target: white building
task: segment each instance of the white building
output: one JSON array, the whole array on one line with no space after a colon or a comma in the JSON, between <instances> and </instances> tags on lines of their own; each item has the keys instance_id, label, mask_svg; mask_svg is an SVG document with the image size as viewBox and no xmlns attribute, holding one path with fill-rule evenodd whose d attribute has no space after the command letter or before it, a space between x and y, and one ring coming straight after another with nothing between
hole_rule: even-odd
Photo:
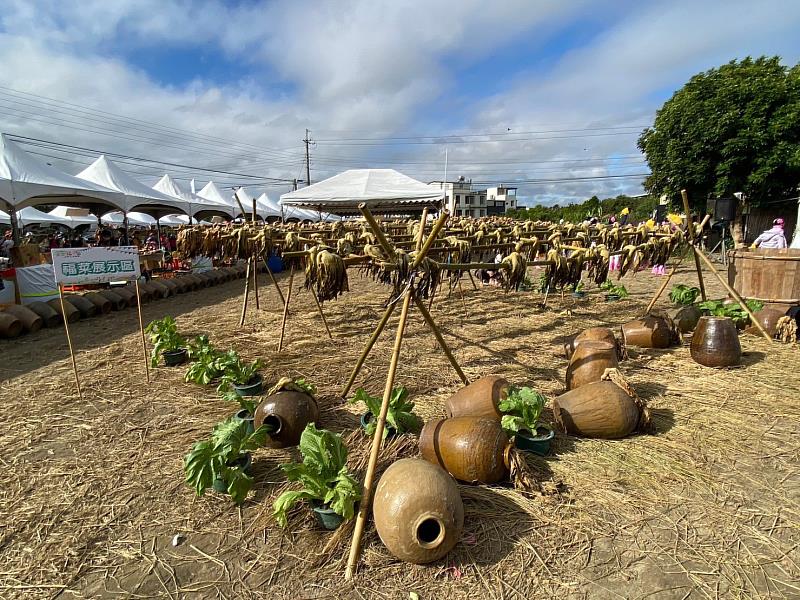
<instances>
[{"instance_id":1,"label":"white building","mask_svg":"<svg viewBox=\"0 0 800 600\"><path fill-rule=\"evenodd\" d=\"M477 218L486 216L492 213L487 213L487 195L485 190L472 190L472 180L467 180L463 177L459 177L457 181L451 182L434 181L429 183L429 185L438 189L444 190L445 196L445 203L452 216L465 216Z\"/></svg>"},{"instance_id":2,"label":"white building","mask_svg":"<svg viewBox=\"0 0 800 600\"><path fill-rule=\"evenodd\" d=\"M518 208L516 195L517 189L516 187L501 186L491 187L485 191L488 214L503 214L508 211Z\"/></svg>"}]
</instances>

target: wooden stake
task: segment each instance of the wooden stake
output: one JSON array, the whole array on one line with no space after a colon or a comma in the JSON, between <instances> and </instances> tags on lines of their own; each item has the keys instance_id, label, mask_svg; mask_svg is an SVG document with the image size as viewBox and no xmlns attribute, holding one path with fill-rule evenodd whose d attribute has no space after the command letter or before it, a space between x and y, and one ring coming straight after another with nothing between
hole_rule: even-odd
<instances>
[{"instance_id":1,"label":"wooden stake","mask_svg":"<svg viewBox=\"0 0 800 600\"><path fill-rule=\"evenodd\" d=\"M273 273L268 264L268 262L262 254L262 260L264 264L268 274L278 293L281 299L282 304L286 305L286 300L282 291Z\"/></svg>"},{"instance_id":2,"label":"wooden stake","mask_svg":"<svg viewBox=\"0 0 800 600\"><path fill-rule=\"evenodd\" d=\"M434 320L425 306L424 302L414 295L413 300L415 304L433 333L451 364L462 381L464 385L468 385L469 381L467 377L463 372L446 343Z\"/></svg>"},{"instance_id":3,"label":"wooden stake","mask_svg":"<svg viewBox=\"0 0 800 600\"><path fill-rule=\"evenodd\" d=\"M253 270L252 268L253 276L253 286L255 297L256 310L260 310L260 306L258 288L258 264L256 255L254 254L252 258Z\"/></svg>"},{"instance_id":4,"label":"wooden stake","mask_svg":"<svg viewBox=\"0 0 800 600\"><path fill-rule=\"evenodd\" d=\"M474 290L477 291L478 289L477 285L471 272L469 269L466 271L470 279Z\"/></svg>"},{"instance_id":5,"label":"wooden stake","mask_svg":"<svg viewBox=\"0 0 800 600\"><path fill-rule=\"evenodd\" d=\"M395 309L397 303L390 303L386 309L381 320L374 331L363 351L340 395L342 398L346 398L355 380L371 350L384 329Z\"/></svg>"},{"instance_id":6,"label":"wooden stake","mask_svg":"<svg viewBox=\"0 0 800 600\"><path fill-rule=\"evenodd\" d=\"M289 286L286 302L284 305L284 309L281 330L278 348L279 353L282 349L286 324L288 315L289 305L291 299L293 283L294 273L294 265L292 265L290 273Z\"/></svg>"},{"instance_id":7,"label":"wooden stake","mask_svg":"<svg viewBox=\"0 0 800 600\"><path fill-rule=\"evenodd\" d=\"M140 292L138 278L134 279L137 302L137 308L140 327L142 345L146 374L147 383L151 383L149 372L149 364L146 341L142 316Z\"/></svg>"},{"instance_id":8,"label":"wooden stake","mask_svg":"<svg viewBox=\"0 0 800 600\"><path fill-rule=\"evenodd\" d=\"M76 387L81 401L83 401L83 399L76 362L70 335L67 316L65 309L63 291L63 287L60 282L58 285L59 290L60 304L65 327L65 331L72 364Z\"/></svg>"},{"instance_id":9,"label":"wooden stake","mask_svg":"<svg viewBox=\"0 0 800 600\"><path fill-rule=\"evenodd\" d=\"M246 278L245 276L246 282L243 300L242 310L239 323L239 327L243 326L245 322L246 313L247 309L249 293L250 281L251 261L252 260L248 259L247 263Z\"/></svg>"},{"instance_id":10,"label":"wooden stake","mask_svg":"<svg viewBox=\"0 0 800 600\"><path fill-rule=\"evenodd\" d=\"M726 289L731 296L738 302L740 306L748 315L752 323L767 340L774 341L772 338L760 323L739 294L718 272L711 261L705 255L702 251L695 246L693 246L695 257L702 260L712 272L712 273Z\"/></svg>"},{"instance_id":11,"label":"wooden stake","mask_svg":"<svg viewBox=\"0 0 800 600\"><path fill-rule=\"evenodd\" d=\"M404 296L391 359L380 411L373 436L370 455L364 482L362 497L355 524L345 576L345 580L351 580L355 572L360 554L363 532L371 507L374 480L377 463L381 447L386 418L394 384L405 327L408 316L411 299L411 292L407 290Z\"/></svg>"},{"instance_id":12,"label":"wooden stake","mask_svg":"<svg viewBox=\"0 0 800 600\"><path fill-rule=\"evenodd\" d=\"M314 290L310 289L312 297L314 298L318 311L321 317L327 332L330 339L333 339L333 337L327 323L321 304Z\"/></svg>"},{"instance_id":13,"label":"wooden stake","mask_svg":"<svg viewBox=\"0 0 800 600\"><path fill-rule=\"evenodd\" d=\"M682 189L681 192L682 199L687 221L687 228L689 232L689 239L693 245L695 241L695 230L694 225L692 222L689 204L688 194L686 189ZM696 251L694 254L694 259L701 293L701 297L703 301L707 300L705 288L700 261Z\"/></svg>"}]
</instances>

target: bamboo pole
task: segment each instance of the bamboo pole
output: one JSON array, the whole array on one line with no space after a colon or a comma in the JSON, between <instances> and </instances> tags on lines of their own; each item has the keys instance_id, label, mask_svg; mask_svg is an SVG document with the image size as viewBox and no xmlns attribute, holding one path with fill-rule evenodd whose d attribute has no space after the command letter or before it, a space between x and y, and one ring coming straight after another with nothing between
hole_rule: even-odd
<instances>
[{"instance_id":1,"label":"bamboo pole","mask_svg":"<svg viewBox=\"0 0 800 600\"><path fill-rule=\"evenodd\" d=\"M711 261L705 255L702 251L695 246L693 246L695 257L702 260L728 292L739 304L742 309L747 313L752 323L767 340L773 341L773 339L756 318L740 295L718 272Z\"/></svg>"},{"instance_id":2,"label":"bamboo pole","mask_svg":"<svg viewBox=\"0 0 800 600\"><path fill-rule=\"evenodd\" d=\"M395 257L395 250L386 238L379 224L371 213L367 208L366 203L361 203L358 207L367 222L375 235L380 245L387 254L387 258L391 260Z\"/></svg>"},{"instance_id":3,"label":"bamboo pole","mask_svg":"<svg viewBox=\"0 0 800 600\"><path fill-rule=\"evenodd\" d=\"M149 372L149 362L147 354L147 348L143 323L141 305L141 299L138 278L134 279L137 302L137 308L140 327L142 346L144 360L146 372L146 377L148 385L151 382Z\"/></svg>"},{"instance_id":4,"label":"bamboo pole","mask_svg":"<svg viewBox=\"0 0 800 600\"><path fill-rule=\"evenodd\" d=\"M279 353L282 349L286 324L288 315L289 305L291 299L294 275L295 270L293 265L290 271L289 287L287 295L286 303L284 305L284 309L280 335L278 349Z\"/></svg>"},{"instance_id":5,"label":"bamboo pole","mask_svg":"<svg viewBox=\"0 0 800 600\"><path fill-rule=\"evenodd\" d=\"M65 329L66 336L72 364L76 387L81 401L83 401L83 397L73 348L70 335L67 316L65 309L63 291L63 287L61 283L58 284L60 303Z\"/></svg>"},{"instance_id":6,"label":"bamboo pole","mask_svg":"<svg viewBox=\"0 0 800 600\"><path fill-rule=\"evenodd\" d=\"M695 238L695 232L691 217L689 205L688 193L686 189L681 189L681 195L687 222L687 226L690 241L694 246ZM696 250L694 253L694 259L699 282L702 300L706 301L707 299L700 261Z\"/></svg>"},{"instance_id":7,"label":"bamboo pole","mask_svg":"<svg viewBox=\"0 0 800 600\"><path fill-rule=\"evenodd\" d=\"M413 300L424 319L434 334L442 349L459 377L465 385L469 385L469 380L460 367L444 339L438 327L430 314L423 301L414 294Z\"/></svg>"},{"instance_id":8,"label":"bamboo pole","mask_svg":"<svg viewBox=\"0 0 800 600\"><path fill-rule=\"evenodd\" d=\"M273 273L268 264L268 262L262 254L262 260L264 264L268 274L278 293L279 297L281 298L282 304L286 305L286 300L282 291Z\"/></svg>"},{"instance_id":9,"label":"bamboo pole","mask_svg":"<svg viewBox=\"0 0 800 600\"><path fill-rule=\"evenodd\" d=\"M239 327L243 326L245 322L246 313L247 309L250 283L251 259L248 258L247 264L246 275L246 281L241 314L239 323Z\"/></svg>"},{"instance_id":10,"label":"bamboo pole","mask_svg":"<svg viewBox=\"0 0 800 600\"><path fill-rule=\"evenodd\" d=\"M397 304L391 302L387 307L380 322L374 331L352 371L350 376L340 395L340 396L345 399L371 350L384 329Z\"/></svg>"},{"instance_id":11,"label":"bamboo pole","mask_svg":"<svg viewBox=\"0 0 800 600\"><path fill-rule=\"evenodd\" d=\"M477 285L471 272L471 270L467 269L466 271L471 281L474 290L477 291L478 289Z\"/></svg>"},{"instance_id":12,"label":"bamboo pole","mask_svg":"<svg viewBox=\"0 0 800 600\"><path fill-rule=\"evenodd\" d=\"M255 297L256 310L260 310L260 306L258 288L258 262L255 253L252 258L253 270L252 268L253 280L253 286Z\"/></svg>"},{"instance_id":13,"label":"bamboo pole","mask_svg":"<svg viewBox=\"0 0 800 600\"><path fill-rule=\"evenodd\" d=\"M311 294L314 299L317 308L330 339L334 339L328 325L320 302L314 290L310 289Z\"/></svg>"}]
</instances>

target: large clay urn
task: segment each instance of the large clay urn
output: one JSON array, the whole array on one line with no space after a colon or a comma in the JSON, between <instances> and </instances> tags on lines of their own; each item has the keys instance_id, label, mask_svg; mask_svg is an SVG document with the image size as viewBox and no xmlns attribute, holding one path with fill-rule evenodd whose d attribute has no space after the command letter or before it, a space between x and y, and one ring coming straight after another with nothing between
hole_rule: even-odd
<instances>
[{"instance_id":1,"label":"large clay urn","mask_svg":"<svg viewBox=\"0 0 800 600\"><path fill-rule=\"evenodd\" d=\"M135 307L137 302L135 290L133 290L128 286L114 287L112 291L124 299L126 302L128 307Z\"/></svg>"},{"instance_id":2,"label":"large clay urn","mask_svg":"<svg viewBox=\"0 0 800 600\"><path fill-rule=\"evenodd\" d=\"M458 488L453 478L442 467L420 459L406 458L394 462L382 475L376 488L373 504L375 526L381 540L393 555L403 561L419 564L429 563L443 557L453 548L460 538L463 530L464 509Z\"/></svg>"},{"instance_id":3,"label":"large clay urn","mask_svg":"<svg viewBox=\"0 0 800 600\"><path fill-rule=\"evenodd\" d=\"M29 333L34 333L38 331L43 327L44 323L43 319L37 313L22 305L13 304L5 308L4 312L15 317L20 320L25 331Z\"/></svg>"},{"instance_id":4,"label":"large clay urn","mask_svg":"<svg viewBox=\"0 0 800 600\"><path fill-rule=\"evenodd\" d=\"M85 298L81 295L65 295L65 301L70 303L80 311L81 318L90 318L96 316L98 312L98 310L95 304Z\"/></svg>"},{"instance_id":5,"label":"large clay urn","mask_svg":"<svg viewBox=\"0 0 800 600\"><path fill-rule=\"evenodd\" d=\"M724 367L738 365L741 361L741 348L738 336L738 331L731 318L723 317L704 316L699 321L692 338L690 353L692 358L701 365L712 367Z\"/></svg>"},{"instance_id":6,"label":"large clay urn","mask_svg":"<svg viewBox=\"0 0 800 600\"><path fill-rule=\"evenodd\" d=\"M434 464L438 464L459 480L471 483L495 483L506 478L509 472L508 459L512 446L499 421L491 418L466 416L446 419L434 419L427 422L420 433L419 446L422 457Z\"/></svg>"},{"instance_id":7,"label":"large clay urn","mask_svg":"<svg viewBox=\"0 0 800 600\"><path fill-rule=\"evenodd\" d=\"M763 309L754 313L756 320L767 332L770 336L774 337L777 332L777 324L779 319L786 315L785 311L773 308L763 308ZM744 331L747 333L755 335L761 335L760 331L753 324Z\"/></svg>"},{"instance_id":8,"label":"large clay urn","mask_svg":"<svg viewBox=\"0 0 800 600\"><path fill-rule=\"evenodd\" d=\"M498 408L499 402L505 398L509 383L505 378L494 375L490 375L481 378L470 384L460 389L446 400L445 405L446 414L450 417L471 416L481 416L499 420L502 415Z\"/></svg>"},{"instance_id":9,"label":"large clay urn","mask_svg":"<svg viewBox=\"0 0 800 600\"><path fill-rule=\"evenodd\" d=\"M702 314L699 308L694 305L685 306L671 312L670 314L676 326L681 333L687 333L694 330Z\"/></svg>"},{"instance_id":10,"label":"large clay urn","mask_svg":"<svg viewBox=\"0 0 800 600\"><path fill-rule=\"evenodd\" d=\"M112 304L107 298L102 295L94 292L90 292L83 295L84 298L92 303L96 306L98 313L104 315L110 313L112 309Z\"/></svg>"},{"instance_id":11,"label":"large clay urn","mask_svg":"<svg viewBox=\"0 0 800 600\"><path fill-rule=\"evenodd\" d=\"M97 293L101 295L107 299L111 303L112 309L116 311L123 310L128 307L127 301L121 296L114 291L110 290L99 290Z\"/></svg>"},{"instance_id":12,"label":"large clay urn","mask_svg":"<svg viewBox=\"0 0 800 600\"><path fill-rule=\"evenodd\" d=\"M254 426L258 429L262 424L267 426L272 430L266 446L272 448L284 448L298 445L303 431L308 423L316 423L319 419L319 409L315 400L308 394L296 391L283 390L266 397L257 407L254 417Z\"/></svg>"},{"instance_id":13,"label":"large clay urn","mask_svg":"<svg viewBox=\"0 0 800 600\"><path fill-rule=\"evenodd\" d=\"M637 429L641 416L641 410L628 393L612 381L600 381L585 385L554 398L552 403L555 420L567 433L583 437L613 439L625 437Z\"/></svg>"},{"instance_id":14,"label":"large clay urn","mask_svg":"<svg viewBox=\"0 0 800 600\"><path fill-rule=\"evenodd\" d=\"M651 348L667 348L672 345L674 334L667 320L663 318L650 315L627 323L622 326L622 332L625 345Z\"/></svg>"},{"instance_id":15,"label":"large clay urn","mask_svg":"<svg viewBox=\"0 0 800 600\"><path fill-rule=\"evenodd\" d=\"M25 305L28 309L35 313L42 318L45 327L57 327L63 324L63 319L51 306L44 302L37 301L29 304Z\"/></svg>"},{"instance_id":16,"label":"large clay urn","mask_svg":"<svg viewBox=\"0 0 800 600\"><path fill-rule=\"evenodd\" d=\"M616 346L617 341L612 329L605 327L592 327L581 332L564 345L565 355L567 359L571 358L576 348L580 343L590 341L600 341L607 342Z\"/></svg>"},{"instance_id":17,"label":"large clay urn","mask_svg":"<svg viewBox=\"0 0 800 600\"><path fill-rule=\"evenodd\" d=\"M153 290L155 290L158 298L165 299L167 298L174 293L171 289L160 281L155 280L151 280L147 285Z\"/></svg>"},{"instance_id":18,"label":"large clay urn","mask_svg":"<svg viewBox=\"0 0 800 600\"><path fill-rule=\"evenodd\" d=\"M0 311L0 337L9 338L17 338L23 331L24 327L22 322L15 316L4 311Z\"/></svg>"},{"instance_id":19,"label":"large clay urn","mask_svg":"<svg viewBox=\"0 0 800 600\"><path fill-rule=\"evenodd\" d=\"M585 341L578 344L570 360L566 373L566 386L568 390L575 389L587 384L599 381L607 368L617 368L618 364L616 346L606 341Z\"/></svg>"},{"instance_id":20,"label":"large clay urn","mask_svg":"<svg viewBox=\"0 0 800 600\"><path fill-rule=\"evenodd\" d=\"M60 315L62 319L66 318L65 320L69 323L73 323L77 321L81 318L81 313L77 308L68 302L64 301L63 306L63 312L61 303L59 299L51 299L46 303Z\"/></svg>"}]
</instances>

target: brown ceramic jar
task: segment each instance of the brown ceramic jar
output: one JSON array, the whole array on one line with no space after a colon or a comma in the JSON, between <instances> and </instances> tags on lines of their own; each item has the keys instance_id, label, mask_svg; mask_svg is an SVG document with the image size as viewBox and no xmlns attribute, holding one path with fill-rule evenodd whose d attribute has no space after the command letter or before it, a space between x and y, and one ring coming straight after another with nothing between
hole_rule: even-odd
<instances>
[{"instance_id":1,"label":"brown ceramic jar","mask_svg":"<svg viewBox=\"0 0 800 600\"><path fill-rule=\"evenodd\" d=\"M37 301L26 305L25 306L43 319L43 323L45 327L59 327L63 322L62 318L48 303Z\"/></svg>"},{"instance_id":2,"label":"brown ceramic jar","mask_svg":"<svg viewBox=\"0 0 800 600\"><path fill-rule=\"evenodd\" d=\"M571 390L593 382L598 382L607 368L615 368L619 365L615 345L605 341L585 341L578 344L570 360L566 373L566 389Z\"/></svg>"},{"instance_id":3,"label":"brown ceramic jar","mask_svg":"<svg viewBox=\"0 0 800 600\"><path fill-rule=\"evenodd\" d=\"M445 409L448 417L473 416L487 417L499 420L502 415L498 408L499 402L505 398L509 383L505 378L494 375L490 375L481 378L470 384L460 389L446 400Z\"/></svg>"},{"instance_id":4,"label":"brown ceramic jar","mask_svg":"<svg viewBox=\"0 0 800 600\"><path fill-rule=\"evenodd\" d=\"M726 317L703 316L699 321L692 338L690 353L693 360L704 366L713 367L724 367L738 365L741 361L741 348L738 336L738 331L732 320Z\"/></svg>"},{"instance_id":5,"label":"brown ceramic jar","mask_svg":"<svg viewBox=\"0 0 800 600\"><path fill-rule=\"evenodd\" d=\"M641 410L626 392L611 381L601 381L585 385L565 393L553 399L553 410L556 422L569 434L592 438L615 439L625 437L637 429L641 415Z\"/></svg>"},{"instance_id":6,"label":"brown ceramic jar","mask_svg":"<svg viewBox=\"0 0 800 600\"><path fill-rule=\"evenodd\" d=\"M655 316L649 315L642 318L627 323L622 326L622 332L625 345L651 348L667 348L671 346L673 341L673 333L668 323L665 319Z\"/></svg>"},{"instance_id":7,"label":"brown ceramic jar","mask_svg":"<svg viewBox=\"0 0 800 600\"><path fill-rule=\"evenodd\" d=\"M576 335L575 337L564 345L566 358L571 358L576 348L580 343L588 341L604 341L616 346L617 341L612 330L606 327L593 327L585 330Z\"/></svg>"},{"instance_id":8,"label":"brown ceramic jar","mask_svg":"<svg viewBox=\"0 0 800 600\"><path fill-rule=\"evenodd\" d=\"M273 430L265 446L272 448L284 448L298 445L303 431L308 423L316 423L319 419L319 409L315 400L308 394L295 391L284 390L275 393L265 398L256 409L254 417L254 425L257 429L264 423Z\"/></svg>"}]
</instances>

